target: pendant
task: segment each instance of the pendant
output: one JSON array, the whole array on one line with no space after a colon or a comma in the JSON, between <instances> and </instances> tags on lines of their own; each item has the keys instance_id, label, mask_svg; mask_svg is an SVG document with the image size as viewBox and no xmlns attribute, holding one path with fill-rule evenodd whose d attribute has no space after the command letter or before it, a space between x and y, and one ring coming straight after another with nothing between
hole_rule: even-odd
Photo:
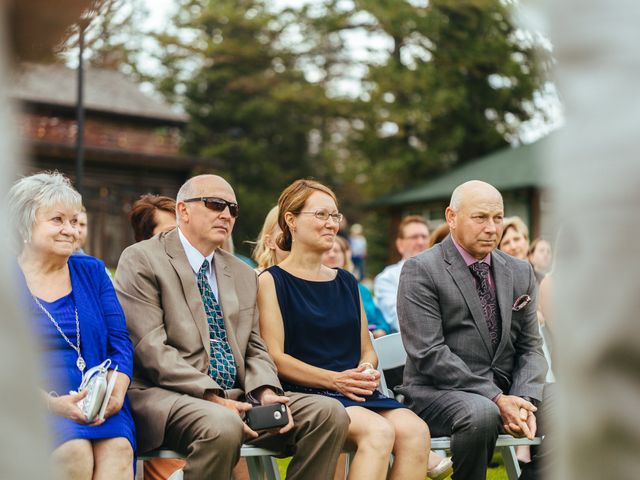
<instances>
[{"instance_id":1,"label":"pendant","mask_svg":"<svg viewBox=\"0 0 640 480\"><path fill-rule=\"evenodd\" d=\"M78 358L76 364L81 373L83 373L86 366L86 364L82 356L78 356Z\"/></svg>"}]
</instances>

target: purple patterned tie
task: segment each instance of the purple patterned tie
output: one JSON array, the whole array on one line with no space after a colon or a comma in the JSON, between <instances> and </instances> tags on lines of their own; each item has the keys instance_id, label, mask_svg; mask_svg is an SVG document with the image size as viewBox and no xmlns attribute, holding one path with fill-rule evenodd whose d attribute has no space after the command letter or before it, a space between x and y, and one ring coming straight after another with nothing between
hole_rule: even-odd
<instances>
[{"instance_id":1,"label":"purple patterned tie","mask_svg":"<svg viewBox=\"0 0 640 480\"><path fill-rule=\"evenodd\" d=\"M477 262L470 265L469 267L476 280L476 286L489 332L492 346L495 351L501 336L501 327L499 319L498 307L495 292L491 287L489 281L490 266L483 262Z\"/></svg>"}]
</instances>

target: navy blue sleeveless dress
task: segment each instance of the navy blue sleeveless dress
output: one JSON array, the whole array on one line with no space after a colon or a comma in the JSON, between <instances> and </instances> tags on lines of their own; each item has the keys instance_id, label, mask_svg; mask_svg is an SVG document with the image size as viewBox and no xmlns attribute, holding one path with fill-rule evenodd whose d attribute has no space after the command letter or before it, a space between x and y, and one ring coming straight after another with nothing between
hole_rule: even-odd
<instances>
[{"instance_id":1,"label":"navy blue sleeveless dress","mask_svg":"<svg viewBox=\"0 0 640 480\"><path fill-rule=\"evenodd\" d=\"M277 266L266 269L273 277L284 326L284 352L301 361L317 367L338 372L354 368L359 365L361 346L361 332L360 299L357 281L352 274L342 269L337 269L336 279L329 281L309 281L296 277ZM406 408L402 404L376 391L363 402L353 401L337 391L314 388L283 381L283 388L288 391L317 394L331 397L340 401L345 407L358 406L374 409L383 409Z\"/></svg>"}]
</instances>

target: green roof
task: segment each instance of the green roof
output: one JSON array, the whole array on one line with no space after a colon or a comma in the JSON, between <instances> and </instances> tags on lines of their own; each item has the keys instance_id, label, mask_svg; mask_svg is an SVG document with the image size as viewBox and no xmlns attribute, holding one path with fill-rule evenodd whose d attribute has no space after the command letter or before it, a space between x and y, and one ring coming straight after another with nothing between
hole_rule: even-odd
<instances>
[{"instance_id":1,"label":"green roof","mask_svg":"<svg viewBox=\"0 0 640 480\"><path fill-rule=\"evenodd\" d=\"M459 185L470 180L480 180L490 183L502 192L532 187L543 188L548 185L544 162L545 146L548 142L546 138L531 144L504 149L464 164L440 175L424 184L399 192L377 198L369 205L374 206L389 206L410 204L449 199L454 189Z\"/></svg>"}]
</instances>

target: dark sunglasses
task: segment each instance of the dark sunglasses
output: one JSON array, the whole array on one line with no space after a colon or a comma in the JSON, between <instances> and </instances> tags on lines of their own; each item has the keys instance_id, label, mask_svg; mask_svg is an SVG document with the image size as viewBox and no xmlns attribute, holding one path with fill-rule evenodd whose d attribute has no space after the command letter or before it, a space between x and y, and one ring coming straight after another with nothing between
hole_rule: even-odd
<instances>
[{"instance_id":1,"label":"dark sunglasses","mask_svg":"<svg viewBox=\"0 0 640 480\"><path fill-rule=\"evenodd\" d=\"M185 203L201 201L204 203L205 207L211 210L218 212L223 212L228 206L230 215L235 218L239 216L239 206L237 203L229 202L223 199L215 197L197 197L197 198L184 199Z\"/></svg>"}]
</instances>

